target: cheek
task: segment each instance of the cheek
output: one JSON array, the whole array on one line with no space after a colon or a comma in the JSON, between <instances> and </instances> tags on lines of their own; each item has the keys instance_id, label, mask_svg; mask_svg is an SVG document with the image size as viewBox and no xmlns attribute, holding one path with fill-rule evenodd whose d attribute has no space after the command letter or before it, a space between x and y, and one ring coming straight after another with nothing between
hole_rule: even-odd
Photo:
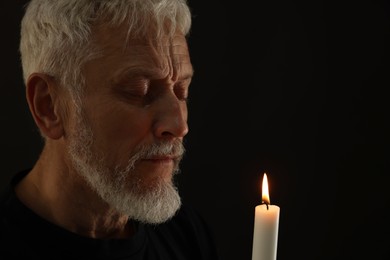
<instances>
[{"instance_id":1,"label":"cheek","mask_svg":"<svg viewBox=\"0 0 390 260\"><path fill-rule=\"evenodd\" d=\"M186 122L188 119L188 108L187 103L183 103L181 106L181 108L183 112L182 112L184 116Z\"/></svg>"},{"instance_id":2,"label":"cheek","mask_svg":"<svg viewBox=\"0 0 390 260\"><path fill-rule=\"evenodd\" d=\"M105 109L101 109L98 113L94 113L92 121L93 132L95 136L96 145L101 149L112 154L119 153L127 153L132 152L133 148L146 140L147 136L151 133L151 115L145 111L138 109L120 109L106 106Z\"/></svg>"}]
</instances>

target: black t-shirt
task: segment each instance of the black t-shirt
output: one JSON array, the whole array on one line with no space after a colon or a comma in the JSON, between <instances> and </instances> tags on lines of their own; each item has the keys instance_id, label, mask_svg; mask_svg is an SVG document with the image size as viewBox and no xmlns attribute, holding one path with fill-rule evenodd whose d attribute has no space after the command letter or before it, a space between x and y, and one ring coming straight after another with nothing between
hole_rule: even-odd
<instances>
[{"instance_id":1,"label":"black t-shirt","mask_svg":"<svg viewBox=\"0 0 390 260\"><path fill-rule=\"evenodd\" d=\"M77 235L51 223L41 218L23 204L16 196L14 187L29 171L18 173L12 180L11 183L0 199L0 259L31 259L35 257L39 259L66 260L80 259L87 260L91 259L140 260L214 260L219 259L211 232L206 224L196 211L189 207L183 205L176 215L171 220L159 225L148 225L137 223L137 233L129 239L95 239Z\"/></svg>"}]
</instances>

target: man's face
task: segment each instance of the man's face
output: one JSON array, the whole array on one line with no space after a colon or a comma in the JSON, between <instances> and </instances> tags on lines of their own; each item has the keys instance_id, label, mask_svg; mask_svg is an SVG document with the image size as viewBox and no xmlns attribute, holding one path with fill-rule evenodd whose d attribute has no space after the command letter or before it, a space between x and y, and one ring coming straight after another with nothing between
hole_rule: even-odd
<instances>
[{"instance_id":1,"label":"man's face","mask_svg":"<svg viewBox=\"0 0 390 260\"><path fill-rule=\"evenodd\" d=\"M86 88L82 100L81 109L69 124L74 126L69 130L69 151L75 168L106 201L119 211L141 221L153 223L162 222L171 217L180 205L180 198L172 181L173 174L178 171L178 166L184 151L182 140L188 131L187 120L187 107L186 100L192 75L192 69L186 41L183 35L177 34L172 41L165 39L157 44L144 40L131 40L124 46L125 35L119 31L112 31L103 29L98 31L96 42L103 50L102 55L86 64L83 70Z\"/></svg>"}]
</instances>

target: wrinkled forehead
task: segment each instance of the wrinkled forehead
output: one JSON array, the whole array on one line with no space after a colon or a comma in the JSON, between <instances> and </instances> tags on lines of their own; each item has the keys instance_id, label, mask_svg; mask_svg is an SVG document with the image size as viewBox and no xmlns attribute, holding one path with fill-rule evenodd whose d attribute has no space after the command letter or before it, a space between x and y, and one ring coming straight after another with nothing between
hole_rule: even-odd
<instances>
[{"instance_id":1,"label":"wrinkled forehead","mask_svg":"<svg viewBox=\"0 0 390 260\"><path fill-rule=\"evenodd\" d=\"M163 35L158 39L152 28L144 37L128 35L128 29L124 26L115 28L111 28L106 26L101 26L96 29L94 36L93 43L98 50L99 55L108 59L115 60L122 64L127 64L124 67L152 70L156 73L160 73L162 78L170 74L174 75L181 74L192 75L192 67L186 38L182 33L177 32L171 36Z\"/></svg>"}]
</instances>

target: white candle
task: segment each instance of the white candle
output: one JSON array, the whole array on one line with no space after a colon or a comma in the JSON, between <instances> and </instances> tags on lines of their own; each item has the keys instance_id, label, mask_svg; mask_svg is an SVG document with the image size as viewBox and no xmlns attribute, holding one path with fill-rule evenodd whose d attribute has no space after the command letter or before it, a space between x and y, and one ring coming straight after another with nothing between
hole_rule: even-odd
<instances>
[{"instance_id":1,"label":"white candle","mask_svg":"<svg viewBox=\"0 0 390 260\"><path fill-rule=\"evenodd\" d=\"M278 228L279 226L279 218L280 208L275 205L270 205L270 202L268 188L268 182L266 174L264 174L262 188L262 201L264 204L259 205L255 207L255 213L254 228L253 239L252 260L276 260L277 256Z\"/></svg>"}]
</instances>

